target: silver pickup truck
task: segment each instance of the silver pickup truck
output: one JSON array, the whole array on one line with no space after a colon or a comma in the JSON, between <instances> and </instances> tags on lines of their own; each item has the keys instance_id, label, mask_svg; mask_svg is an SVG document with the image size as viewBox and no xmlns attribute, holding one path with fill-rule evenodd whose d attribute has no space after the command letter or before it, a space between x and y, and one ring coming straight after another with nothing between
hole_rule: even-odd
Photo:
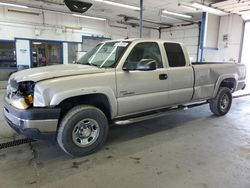
<instances>
[{"instance_id":1,"label":"silver pickup truck","mask_svg":"<svg viewBox=\"0 0 250 188\"><path fill-rule=\"evenodd\" d=\"M169 111L182 109L191 104L203 103L209 103L211 111L218 116L224 115L229 111L232 101L232 93L245 87L246 70L244 64L228 63L197 63L191 64L187 51L183 45L179 43L160 40L140 39L128 39L103 42L99 44L87 53L74 64L51 66L26 70L15 73L9 78L4 105L4 114L9 125L19 133L34 139L56 139L62 149L67 153L73 156L82 156L92 153L102 146L106 139L110 125L131 123L159 116Z\"/></svg>"}]
</instances>

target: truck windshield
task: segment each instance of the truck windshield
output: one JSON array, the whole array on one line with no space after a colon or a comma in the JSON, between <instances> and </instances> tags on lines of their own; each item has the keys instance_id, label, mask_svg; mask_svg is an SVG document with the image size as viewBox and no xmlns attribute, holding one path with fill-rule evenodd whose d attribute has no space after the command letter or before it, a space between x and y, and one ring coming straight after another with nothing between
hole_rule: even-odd
<instances>
[{"instance_id":1,"label":"truck windshield","mask_svg":"<svg viewBox=\"0 0 250 188\"><path fill-rule=\"evenodd\" d=\"M115 67L117 63L120 59L123 54L129 45L131 43L127 42L121 41L116 42L111 42L101 43L99 44L91 50L81 57L77 63L79 64L96 66L101 68L103 67L107 68L111 68Z\"/></svg>"}]
</instances>

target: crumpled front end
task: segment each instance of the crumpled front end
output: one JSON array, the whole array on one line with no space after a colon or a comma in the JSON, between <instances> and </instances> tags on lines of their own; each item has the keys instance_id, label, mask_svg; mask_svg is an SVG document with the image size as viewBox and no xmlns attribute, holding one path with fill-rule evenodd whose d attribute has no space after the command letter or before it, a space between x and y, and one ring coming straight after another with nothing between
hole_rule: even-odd
<instances>
[{"instance_id":1,"label":"crumpled front end","mask_svg":"<svg viewBox=\"0 0 250 188\"><path fill-rule=\"evenodd\" d=\"M47 108L34 107L33 105L34 91L35 83L31 81L22 82L18 83L12 77L9 81L7 88L6 94L4 98L4 114L7 121L10 126L17 132L24 135L29 138L36 139L44 139L55 138L59 118L60 114L60 108L53 108L45 107Z\"/></svg>"}]
</instances>

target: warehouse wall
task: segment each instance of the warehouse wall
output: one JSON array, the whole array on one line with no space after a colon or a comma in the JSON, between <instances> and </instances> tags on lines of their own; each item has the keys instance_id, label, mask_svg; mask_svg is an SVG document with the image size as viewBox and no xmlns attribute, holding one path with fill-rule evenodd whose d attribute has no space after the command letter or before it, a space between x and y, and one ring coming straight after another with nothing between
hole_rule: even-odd
<instances>
[{"instance_id":1,"label":"warehouse wall","mask_svg":"<svg viewBox=\"0 0 250 188\"><path fill-rule=\"evenodd\" d=\"M203 62L226 62L230 61L234 62L238 62L240 53L242 33L243 24L243 20L240 16L236 15L224 16L219 18L213 15L209 15L208 23L213 22L209 25L213 25L215 32L208 32L206 38L205 43L205 47L203 53ZM198 43L199 31L197 24L192 26L187 26L163 30L161 38L172 41L182 42L186 46L192 61L196 61ZM154 31L150 36L157 38L158 34ZM228 41L223 41L223 36L228 34ZM216 36L210 36L214 34ZM219 24L219 27L216 26Z\"/></svg>"},{"instance_id":2,"label":"warehouse wall","mask_svg":"<svg viewBox=\"0 0 250 188\"><path fill-rule=\"evenodd\" d=\"M229 62L227 61L237 62L239 61L239 57L241 45L242 34L243 24L243 20L240 16L236 15L231 15L227 16L224 16L220 18L220 22L219 33L218 37L217 48L205 48L204 51L203 61L222 62Z\"/></svg>"},{"instance_id":3,"label":"warehouse wall","mask_svg":"<svg viewBox=\"0 0 250 188\"><path fill-rule=\"evenodd\" d=\"M82 35L91 36L99 36L110 37L114 39L120 38L131 37L138 37L138 28L132 28L124 29L120 28L110 27L108 22L101 21L82 18L72 16L68 15L59 14L48 12L43 13L38 11L39 15L32 15L21 13L9 12L6 7L0 7L0 39L4 39L13 40L15 37L20 38L48 39L65 41L69 41L82 42ZM150 37L150 30L146 29L145 28L144 33L145 37Z\"/></svg>"}]
</instances>

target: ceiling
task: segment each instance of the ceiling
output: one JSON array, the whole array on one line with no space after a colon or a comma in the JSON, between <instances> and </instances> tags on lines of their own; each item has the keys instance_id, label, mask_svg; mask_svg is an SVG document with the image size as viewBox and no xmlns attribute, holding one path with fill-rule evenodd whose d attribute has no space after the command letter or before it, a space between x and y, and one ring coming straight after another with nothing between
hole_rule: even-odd
<instances>
[{"instance_id":1,"label":"ceiling","mask_svg":"<svg viewBox=\"0 0 250 188\"><path fill-rule=\"evenodd\" d=\"M233 13L241 15L248 14L250 14L250 0L226 0L228 1L224 1L216 3L211 4L211 6L219 9L229 13Z\"/></svg>"},{"instance_id":2,"label":"ceiling","mask_svg":"<svg viewBox=\"0 0 250 188\"><path fill-rule=\"evenodd\" d=\"M151 22L144 22L144 26L155 27L164 26L180 24L194 22L201 20L201 11L181 6L179 6L179 3L187 4L191 5L195 0L144 0L144 19ZM94 5L83 15L95 16L99 17L106 18L111 21L120 22L124 23L124 16L131 17L133 19L128 19L126 23L131 23L138 24L139 11L132 10L110 5L92 0L80 0L86 2L90 2ZM69 9L65 5L63 0L4 0L0 0L0 2L5 2L19 4L41 9L48 10L60 11L61 12L70 13ZM238 13L238 11L246 10L246 9L250 10L250 0L229 0L225 1L221 0L196 0L196 2L203 3L222 10L234 13ZM173 16L163 17L159 15L163 9L174 12L179 13L186 14L194 17L191 19L185 19L178 17ZM110 1L139 7L140 0L108 0Z\"/></svg>"}]
</instances>

